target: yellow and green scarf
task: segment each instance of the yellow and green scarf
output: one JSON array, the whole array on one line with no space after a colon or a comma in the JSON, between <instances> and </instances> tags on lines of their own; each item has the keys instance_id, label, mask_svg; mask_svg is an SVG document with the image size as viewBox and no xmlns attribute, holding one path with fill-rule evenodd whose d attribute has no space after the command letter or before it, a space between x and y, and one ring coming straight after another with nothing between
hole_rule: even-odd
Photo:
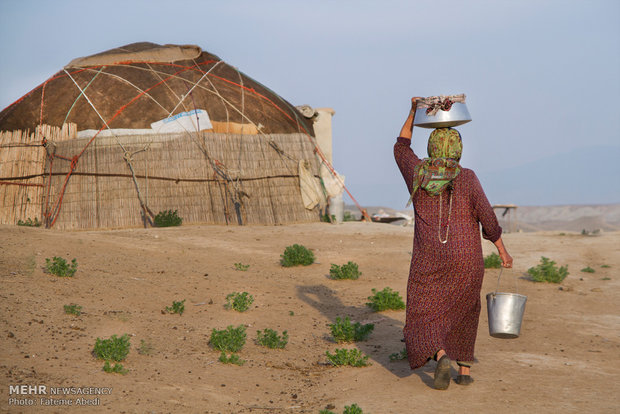
<instances>
[{"instance_id":1,"label":"yellow and green scarf","mask_svg":"<svg viewBox=\"0 0 620 414\"><path fill-rule=\"evenodd\" d=\"M420 186L432 196L440 194L447 185L458 176L461 171L461 167L459 163L462 152L462 143L460 134L457 130L450 128L439 128L432 131L429 138L427 149L429 157L414 167L412 191L407 207L411 204L413 197Z\"/></svg>"}]
</instances>

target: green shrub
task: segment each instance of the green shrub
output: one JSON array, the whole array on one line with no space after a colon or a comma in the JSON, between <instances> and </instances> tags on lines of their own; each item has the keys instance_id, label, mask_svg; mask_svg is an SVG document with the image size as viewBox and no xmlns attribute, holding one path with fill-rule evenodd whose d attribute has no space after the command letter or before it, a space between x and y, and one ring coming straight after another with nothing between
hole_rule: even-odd
<instances>
[{"instance_id":1,"label":"green shrub","mask_svg":"<svg viewBox=\"0 0 620 414\"><path fill-rule=\"evenodd\" d=\"M231 325L224 330L213 329L210 338L210 343L213 348L220 351L237 352L241 350L245 344L246 338L245 326L239 325L236 329Z\"/></svg>"},{"instance_id":2,"label":"green shrub","mask_svg":"<svg viewBox=\"0 0 620 414\"><path fill-rule=\"evenodd\" d=\"M595 273L595 269L592 268L588 266L586 267L582 269L581 268L581 272L590 273Z\"/></svg>"},{"instance_id":3,"label":"green shrub","mask_svg":"<svg viewBox=\"0 0 620 414\"><path fill-rule=\"evenodd\" d=\"M264 333L259 330L257 332L257 343L260 345L265 346L271 349L283 349L288 342L288 335L287 331L282 331L282 337L280 337L276 331L268 328L264 330Z\"/></svg>"},{"instance_id":4,"label":"green shrub","mask_svg":"<svg viewBox=\"0 0 620 414\"><path fill-rule=\"evenodd\" d=\"M599 267L603 268L609 268L612 266L605 264L604 264Z\"/></svg>"},{"instance_id":5,"label":"green shrub","mask_svg":"<svg viewBox=\"0 0 620 414\"><path fill-rule=\"evenodd\" d=\"M361 367L369 365L368 360L368 356L363 355L360 350L354 349L349 350L345 349L336 349L333 355L328 351L326 351L326 355L330 363L336 366L345 366Z\"/></svg>"},{"instance_id":6,"label":"green shrub","mask_svg":"<svg viewBox=\"0 0 620 414\"><path fill-rule=\"evenodd\" d=\"M393 362L395 361L407 359L407 352L406 348L402 348L404 349L397 353L393 353L389 355L389 360Z\"/></svg>"},{"instance_id":7,"label":"green shrub","mask_svg":"<svg viewBox=\"0 0 620 414\"><path fill-rule=\"evenodd\" d=\"M187 300L185 299L181 301L173 301L173 302L171 307L165 307L165 312L173 314L177 314L182 315L184 311L184 302Z\"/></svg>"},{"instance_id":8,"label":"green shrub","mask_svg":"<svg viewBox=\"0 0 620 414\"><path fill-rule=\"evenodd\" d=\"M349 261L348 263L341 266L335 265L337 264L332 264L330 270L330 275L331 279L336 279L338 280L345 279L357 280L362 273L358 271L358 266L355 262Z\"/></svg>"},{"instance_id":9,"label":"green shrub","mask_svg":"<svg viewBox=\"0 0 620 414\"><path fill-rule=\"evenodd\" d=\"M557 267L555 262L550 260L545 257L541 257L541 263L535 267L531 267L527 272L531 276L533 281L540 282L561 283L568 274L568 266Z\"/></svg>"},{"instance_id":10,"label":"green shrub","mask_svg":"<svg viewBox=\"0 0 620 414\"><path fill-rule=\"evenodd\" d=\"M165 210L159 212L154 219L154 225L157 227L161 227L180 226L183 220L178 214L177 210L171 211L173 210Z\"/></svg>"},{"instance_id":11,"label":"green shrub","mask_svg":"<svg viewBox=\"0 0 620 414\"><path fill-rule=\"evenodd\" d=\"M54 275L61 277L72 277L76 273L77 269L77 262L75 258L71 261L71 265L68 264L64 258L54 256L53 259L46 258L46 271Z\"/></svg>"},{"instance_id":12,"label":"green shrub","mask_svg":"<svg viewBox=\"0 0 620 414\"><path fill-rule=\"evenodd\" d=\"M72 314L78 316L82 315L81 314L82 306L80 306L76 304L70 304L68 305L64 305L64 312L67 314Z\"/></svg>"},{"instance_id":13,"label":"green shrub","mask_svg":"<svg viewBox=\"0 0 620 414\"><path fill-rule=\"evenodd\" d=\"M103 370L108 373L118 373L124 375L128 372L123 366L123 365L119 363L115 363L112 367L109 362L110 361L106 361L103 367Z\"/></svg>"},{"instance_id":14,"label":"green shrub","mask_svg":"<svg viewBox=\"0 0 620 414\"><path fill-rule=\"evenodd\" d=\"M284 252L281 256L280 262L282 266L289 267L301 265L306 266L314 263L314 256L313 252L301 245L295 244L294 245L286 247Z\"/></svg>"},{"instance_id":15,"label":"green shrub","mask_svg":"<svg viewBox=\"0 0 620 414\"><path fill-rule=\"evenodd\" d=\"M231 309L235 310L239 312L243 312L247 311L250 307L254 300L253 296L246 292L238 293L240 292L232 292L225 297L227 302L225 306L227 309Z\"/></svg>"},{"instance_id":16,"label":"green shrub","mask_svg":"<svg viewBox=\"0 0 620 414\"><path fill-rule=\"evenodd\" d=\"M484 258L484 268L500 268L502 262L500 256L496 253L491 253L491 254L485 257Z\"/></svg>"},{"instance_id":17,"label":"green shrub","mask_svg":"<svg viewBox=\"0 0 620 414\"><path fill-rule=\"evenodd\" d=\"M249 269L250 265L246 265L241 263L236 263L234 264L235 270L242 271L246 271Z\"/></svg>"},{"instance_id":18,"label":"green shrub","mask_svg":"<svg viewBox=\"0 0 620 414\"><path fill-rule=\"evenodd\" d=\"M96 338L96 342L93 350L93 354L96 358L108 361L114 361L119 362L124 360L128 354L130 349L130 340L129 335L125 334L119 338L115 335L108 339L104 339Z\"/></svg>"},{"instance_id":19,"label":"green shrub","mask_svg":"<svg viewBox=\"0 0 620 414\"><path fill-rule=\"evenodd\" d=\"M348 316L343 320L339 317L336 318L336 324L329 324L332 335L337 343L348 342L354 342L366 340L374 328L374 324L367 324L363 325L359 322L352 324Z\"/></svg>"},{"instance_id":20,"label":"green shrub","mask_svg":"<svg viewBox=\"0 0 620 414\"><path fill-rule=\"evenodd\" d=\"M244 364L245 360L240 359L240 357L236 354L231 354L228 358L225 352L222 352L218 360L223 363L228 364L234 364L240 366Z\"/></svg>"},{"instance_id":21,"label":"green shrub","mask_svg":"<svg viewBox=\"0 0 620 414\"><path fill-rule=\"evenodd\" d=\"M38 227L42 224L37 220L39 219L35 217L34 221L30 218L29 217L26 221L18 220L17 225L19 226Z\"/></svg>"},{"instance_id":22,"label":"green shrub","mask_svg":"<svg viewBox=\"0 0 620 414\"><path fill-rule=\"evenodd\" d=\"M350 406L345 406L343 413L344 414L363 414L363 412L361 408L356 404L354 404Z\"/></svg>"},{"instance_id":23,"label":"green shrub","mask_svg":"<svg viewBox=\"0 0 620 414\"><path fill-rule=\"evenodd\" d=\"M368 299L371 301L365 304L372 308L375 312L379 312L385 310L399 310L405 308L405 304L401 298L399 293L394 291L391 288L387 287L378 292L376 289L372 289L373 296L369 296Z\"/></svg>"}]
</instances>

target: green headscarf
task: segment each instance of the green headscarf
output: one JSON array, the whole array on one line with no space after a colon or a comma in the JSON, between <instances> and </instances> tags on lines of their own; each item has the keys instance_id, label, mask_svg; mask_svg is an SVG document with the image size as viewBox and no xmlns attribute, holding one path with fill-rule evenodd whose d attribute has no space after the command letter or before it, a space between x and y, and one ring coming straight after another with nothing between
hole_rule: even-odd
<instances>
[{"instance_id":1,"label":"green headscarf","mask_svg":"<svg viewBox=\"0 0 620 414\"><path fill-rule=\"evenodd\" d=\"M422 162L415 166L411 197L407 205L408 207L411 203L415 192L421 187L432 196L440 194L447 185L458 176L461 171L461 167L459 163L462 151L462 143L460 135L457 130L450 128L439 128L432 131L429 138L427 149L429 158L425 158Z\"/></svg>"}]
</instances>

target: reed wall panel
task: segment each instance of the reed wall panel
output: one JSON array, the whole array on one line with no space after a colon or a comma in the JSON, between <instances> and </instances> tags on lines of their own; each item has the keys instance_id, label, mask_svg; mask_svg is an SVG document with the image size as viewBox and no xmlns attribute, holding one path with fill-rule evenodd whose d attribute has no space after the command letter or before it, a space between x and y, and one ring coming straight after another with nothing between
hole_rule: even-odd
<instances>
[{"instance_id":1,"label":"reed wall panel","mask_svg":"<svg viewBox=\"0 0 620 414\"><path fill-rule=\"evenodd\" d=\"M43 138L55 142L61 142L75 138L77 134L76 124L66 124L61 128L44 125L36 128L34 132L28 130L0 131L0 224L17 224L20 220L25 221L29 219L42 221L41 211L44 195L45 178L43 175L45 166L46 150L42 143Z\"/></svg>"},{"instance_id":2,"label":"reed wall panel","mask_svg":"<svg viewBox=\"0 0 620 414\"><path fill-rule=\"evenodd\" d=\"M300 160L310 161L311 171L318 177L319 165L314 152L313 142L304 134L256 135L241 135L204 132L199 134L195 133L109 137L98 137L84 150L89 138L75 139L56 143L56 153L69 159L83 151L76 168L69 178L63 194L62 190L70 168L70 162L56 158L52 165L49 202L43 202L43 207L59 212L53 228L64 229L117 228L143 226L143 220L138 194L153 213L168 210L176 210L186 223L238 224L240 216L241 224L281 224L319 221L319 210L306 210L301 201L298 166ZM48 160L45 171L49 174L51 165ZM133 179L128 159L133 169Z\"/></svg>"}]
</instances>

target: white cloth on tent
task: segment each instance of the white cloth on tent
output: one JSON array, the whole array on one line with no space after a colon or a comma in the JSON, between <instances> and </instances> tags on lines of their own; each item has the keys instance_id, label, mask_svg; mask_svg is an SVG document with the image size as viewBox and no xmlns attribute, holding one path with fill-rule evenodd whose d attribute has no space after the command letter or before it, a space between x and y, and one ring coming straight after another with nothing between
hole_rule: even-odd
<instances>
[{"instance_id":1,"label":"white cloth on tent","mask_svg":"<svg viewBox=\"0 0 620 414\"><path fill-rule=\"evenodd\" d=\"M305 208L310 210L320 204L324 198L319 179L314 176L310 170L310 163L305 160L299 160L299 170L300 186L303 204Z\"/></svg>"},{"instance_id":2,"label":"white cloth on tent","mask_svg":"<svg viewBox=\"0 0 620 414\"><path fill-rule=\"evenodd\" d=\"M326 165L323 162L320 167L320 175L328 197L334 197L342 194L344 190L344 186L345 176L344 176L335 172L339 179L334 176Z\"/></svg>"}]
</instances>

